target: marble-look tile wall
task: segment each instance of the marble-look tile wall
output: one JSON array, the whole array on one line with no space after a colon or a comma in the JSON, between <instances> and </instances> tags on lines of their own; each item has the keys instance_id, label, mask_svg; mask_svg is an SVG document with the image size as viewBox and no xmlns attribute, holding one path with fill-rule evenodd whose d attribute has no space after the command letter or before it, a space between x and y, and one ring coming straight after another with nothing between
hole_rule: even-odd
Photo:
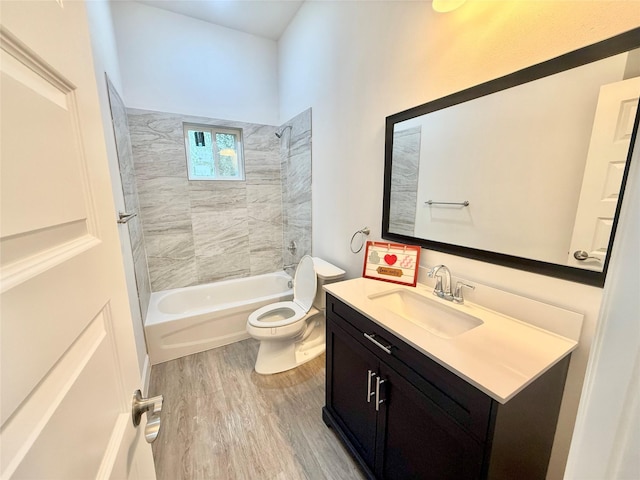
<instances>
[{"instance_id":1,"label":"marble-look tile wall","mask_svg":"<svg viewBox=\"0 0 640 480\"><path fill-rule=\"evenodd\" d=\"M108 91L112 120L125 206L127 212L140 212L140 207L135 175L132 148L126 108L120 96L109 79L107 79ZM130 237L133 257L136 284L141 315L141 319L145 318L149 302L151 291L145 247L144 236L140 214L127 222L127 226Z\"/></svg>"},{"instance_id":2,"label":"marble-look tile wall","mask_svg":"<svg viewBox=\"0 0 640 480\"><path fill-rule=\"evenodd\" d=\"M389 222L389 230L394 233L413 236L415 228L415 219L417 204L418 176L419 172L421 137L421 127L418 126L394 133L393 150L392 186L391 191Z\"/></svg>"},{"instance_id":3,"label":"marble-look tile wall","mask_svg":"<svg viewBox=\"0 0 640 480\"><path fill-rule=\"evenodd\" d=\"M275 134L277 127L167 113L130 109L128 113L143 229L146 245L152 291L156 291L282 270L283 262L283 235L282 190L280 170L279 142ZM243 128L245 181L188 181L183 132L183 122Z\"/></svg>"},{"instance_id":4,"label":"marble-look tile wall","mask_svg":"<svg viewBox=\"0 0 640 480\"><path fill-rule=\"evenodd\" d=\"M311 206L312 184L312 151L311 109L309 108L284 124L282 128L288 126L292 127L283 131L280 141L280 154L283 186L282 190L283 202L283 228L284 232L283 257L285 265L297 264L303 255L312 254L311 231L312 211ZM297 245L296 251L292 253L287 248L292 241Z\"/></svg>"}]
</instances>

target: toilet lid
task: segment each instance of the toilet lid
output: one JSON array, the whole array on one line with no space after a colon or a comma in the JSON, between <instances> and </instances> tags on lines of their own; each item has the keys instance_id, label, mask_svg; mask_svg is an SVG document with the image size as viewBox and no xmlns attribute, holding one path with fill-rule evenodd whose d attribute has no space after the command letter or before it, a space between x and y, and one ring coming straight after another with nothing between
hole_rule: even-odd
<instances>
[{"instance_id":1,"label":"toilet lid","mask_svg":"<svg viewBox=\"0 0 640 480\"><path fill-rule=\"evenodd\" d=\"M311 256L305 255L300 261L295 272L294 285L294 297L293 301L301 307L306 312L308 312L312 305L316 294L317 284L316 274L313 260Z\"/></svg>"}]
</instances>

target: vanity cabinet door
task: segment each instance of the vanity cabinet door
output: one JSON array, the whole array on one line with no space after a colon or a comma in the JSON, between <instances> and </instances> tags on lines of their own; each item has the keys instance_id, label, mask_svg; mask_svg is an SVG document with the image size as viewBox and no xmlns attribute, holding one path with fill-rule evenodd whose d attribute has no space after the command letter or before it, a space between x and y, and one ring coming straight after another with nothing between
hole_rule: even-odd
<instances>
[{"instance_id":1,"label":"vanity cabinet door","mask_svg":"<svg viewBox=\"0 0 640 480\"><path fill-rule=\"evenodd\" d=\"M376 477L381 479L400 480L413 479L454 480L477 479L481 478L484 447L470 435L428 396L394 370L381 363L380 374L384 382L383 406L380 410L378 419L379 441L382 445L376 468Z\"/></svg>"},{"instance_id":2,"label":"vanity cabinet door","mask_svg":"<svg viewBox=\"0 0 640 480\"><path fill-rule=\"evenodd\" d=\"M360 457L372 471L374 467L376 434L376 412L373 395L369 394L375 390L375 377L378 371L378 359L351 336L327 318L327 383L326 400L327 408L353 446Z\"/></svg>"}]
</instances>

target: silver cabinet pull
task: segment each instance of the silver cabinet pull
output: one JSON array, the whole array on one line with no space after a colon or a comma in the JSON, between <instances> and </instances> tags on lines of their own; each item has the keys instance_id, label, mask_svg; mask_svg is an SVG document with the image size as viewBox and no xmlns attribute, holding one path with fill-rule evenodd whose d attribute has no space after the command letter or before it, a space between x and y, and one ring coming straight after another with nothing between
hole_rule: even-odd
<instances>
[{"instance_id":1,"label":"silver cabinet pull","mask_svg":"<svg viewBox=\"0 0 640 480\"><path fill-rule=\"evenodd\" d=\"M380 399L380 385L386 382L384 381L386 380L381 380L380 377L377 377L376 380L375 400L376 406L376 411L379 411L379 407L384 401L384 399Z\"/></svg>"},{"instance_id":2,"label":"silver cabinet pull","mask_svg":"<svg viewBox=\"0 0 640 480\"><path fill-rule=\"evenodd\" d=\"M377 374L371 370L368 370L367 392L367 403L371 403L371 398L374 394L371 389L372 385L371 385L373 377Z\"/></svg>"},{"instance_id":3,"label":"silver cabinet pull","mask_svg":"<svg viewBox=\"0 0 640 480\"><path fill-rule=\"evenodd\" d=\"M370 334L364 333L364 336L369 340L387 353L389 354L393 353L391 351L392 345L386 345L386 346L382 344L375 339L376 334Z\"/></svg>"},{"instance_id":4,"label":"silver cabinet pull","mask_svg":"<svg viewBox=\"0 0 640 480\"><path fill-rule=\"evenodd\" d=\"M137 213L130 213L119 211L118 214L118 218L117 223L120 224L124 224L126 223L137 215Z\"/></svg>"},{"instance_id":5,"label":"silver cabinet pull","mask_svg":"<svg viewBox=\"0 0 640 480\"><path fill-rule=\"evenodd\" d=\"M152 443L157 437L160 427L160 418L163 402L163 396L161 395L155 397L147 398L142 397L141 391L139 389L134 392L132 403L132 419L134 427L137 427L140 423L141 417L143 413L147 413L147 423L145 427L145 438L148 443Z\"/></svg>"}]
</instances>

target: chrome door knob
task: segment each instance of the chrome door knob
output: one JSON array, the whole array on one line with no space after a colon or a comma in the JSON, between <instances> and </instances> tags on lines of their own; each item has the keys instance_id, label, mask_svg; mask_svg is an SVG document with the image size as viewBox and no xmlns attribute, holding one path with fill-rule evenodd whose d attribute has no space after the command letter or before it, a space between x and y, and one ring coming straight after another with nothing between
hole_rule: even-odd
<instances>
[{"instance_id":1,"label":"chrome door knob","mask_svg":"<svg viewBox=\"0 0 640 480\"><path fill-rule=\"evenodd\" d=\"M593 256L590 256L587 251L582 250L576 250L573 255L575 259L579 261L583 261L589 259L593 259L598 261L602 261L598 258Z\"/></svg>"},{"instance_id":2,"label":"chrome door knob","mask_svg":"<svg viewBox=\"0 0 640 480\"><path fill-rule=\"evenodd\" d=\"M147 413L147 423L145 427L145 438L148 443L152 443L157 437L160 427L160 415L163 403L163 396L161 395L155 397L147 398L142 397L141 391L139 389L134 392L132 403L132 419L134 427L137 427L140 423L141 417L143 413Z\"/></svg>"}]
</instances>

